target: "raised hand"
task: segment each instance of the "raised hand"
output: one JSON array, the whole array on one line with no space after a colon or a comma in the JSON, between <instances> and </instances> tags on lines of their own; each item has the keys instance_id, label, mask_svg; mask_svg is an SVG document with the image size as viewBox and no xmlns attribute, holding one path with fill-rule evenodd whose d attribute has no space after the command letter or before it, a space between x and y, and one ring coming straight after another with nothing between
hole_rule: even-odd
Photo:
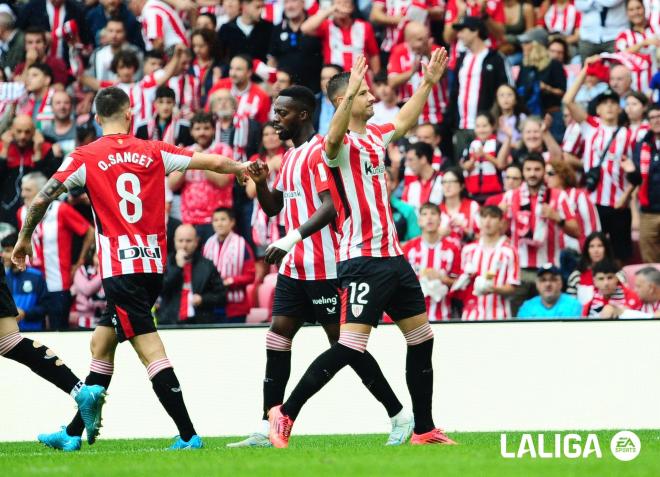
<instances>
[{"instance_id":1,"label":"raised hand","mask_svg":"<svg viewBox=\"0 0 660 477\"><path fill-rule=\"evenodd\" d=\"M347 96L354 96L359 90L365 77L366 73L368 69L368 65L366 59L363 55L359 55L351 70L351 72L346 93Z\"/></svg>"},{"instance_id":2,"label":"raised hand","mask_svg":"<svg viewBox=\"0 0 660 477\"><path fill-rule=\"evenodd\" d=\"M17 266L20 271L24 271L26 268L26 257L33 257L32 245L30 240L24 240L20 235L12 253L11 259L13 263Z\"/></svg>"},{"instance_id":3,"label":"raised hand","mask_svg":"<svg viewBox=\"0 0 660 477\"><path fill-rule=\"evenodd\" d=\"M424 66L424 81L433 85L437 84L441 80L447 69L448 65L448 55L446 49L443 47L433 51L430 59L427 65Z\"/></svg>"},{"instance_id":4,"label":"raised hand","mask_svg":"<svg viewBox=\"0 0 660 477\"><path fill-rule=\"evenodd\" d=\"M245 164L242 164L239 170L235 175L236 179L240 185L244 185L247 183L248 175L248 170L249 166L247 163L243 163Z\"/></svg>"},{"instance_id":5,"label":"raised hand","mask_svg":"<svg viewBox=\"0 0 660 477\"><path fill-rule=\"evenodd\" d=\"M269 170L268 165L259 159L257 161L250 163L247 167L246 171L250 178L257 184L266 182L268 178Z\"/></svg>"}]
</instances>

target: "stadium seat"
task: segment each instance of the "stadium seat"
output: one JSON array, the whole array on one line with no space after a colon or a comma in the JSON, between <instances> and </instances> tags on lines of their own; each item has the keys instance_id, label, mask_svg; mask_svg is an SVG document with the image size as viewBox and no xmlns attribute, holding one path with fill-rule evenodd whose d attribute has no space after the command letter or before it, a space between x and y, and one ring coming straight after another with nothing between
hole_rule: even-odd
<instances>
[{"instance_id":1,"label":"stadium seat","mask_svg":"<svg viewBox=\"0 0 660 477\"><path fill-rule=\"evenodd\" d=\"M250 308L254 307L256 303L257 295L260 284L256 283L253 283L246 286L246 299L248 303Z\"/></svg>"},{"instance_id":2,"label":"stadium seat","mask_svg":"<svg viewBox=\"0 0 660 477\"><path fill-rule=\"evenodd\" d=\"M652 266L659 270L660 270L660 263L643 263L641 264L636 264L624 266L622 270L625 274L628 286L633 286L634 282L635 273L641 269L650 266Z\"/></svg>"},{"instance_id":3,"label":"stadium seat","mask_svg":"<svg viewBox=\"0 0 660 477\"><path fill-rule=\"evenodd\" d=\"M270 321L270 310L266 308L252 308L248 314L246 318L246 323L249 324L264 323Z\"/></svg>"},{"instance_id":4,"label":"stadium seat","mask_svg":"<svg viewBox=\"0 0 660 477\"><path fill-rule=\"evenodd\" d=\"M276 281L277 279L277 274L270 274L265 277L263 282L259 288L258 293L258 307L267 309L269 313L272 308L273 301Z\"/></svg>"}]
</instances>

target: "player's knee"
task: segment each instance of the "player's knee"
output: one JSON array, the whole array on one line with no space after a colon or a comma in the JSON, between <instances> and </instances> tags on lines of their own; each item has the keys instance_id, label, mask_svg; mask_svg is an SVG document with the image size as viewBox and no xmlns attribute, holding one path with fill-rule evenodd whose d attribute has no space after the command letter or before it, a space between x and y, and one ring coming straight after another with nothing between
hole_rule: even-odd
<instances>
[{"instance_id":1,"label":"player's knee","mask_svg":"<svg viewBox=\"0 0 660 477\"><path fill-rule=\"evenodd\" d=\"M93 359L108 362L113 362L116 345L105 337L93 335L90 344L90 351Z\"/></svg>"},{"instance_id":2,"label":"player's knee","mask_svg":"<svg viewBox=\"0 0 660 477\"><path fill-rule=\"evenodd\" d=\"M345 330L341 330L338 342L341 345L345 347L363 354L366 352L369 336L369 334L361 332Z\"/></svg>"},{"instance_id":3,"label":"player's knee","mask_svg":"<svg viewBox=\"0 0 660 477\"><path fill-rule=\"evenodd\" d=\"M4 317L0 319L0 339L11 334L15 333L19 333L19 329L15 317Z\"/></svg>"},{"instance_id":4,"label":"player's knee","mask_svg":"<svg viewBox=\"0 0 660 477\"><path fill-rule=\"evenodd\" d=\"M21 342L23 338L17 329L16 331L7 333L0 335L0 356L4 356L17 346L17 344Z\"/></svg>"},{"instance_id":5,"label":"player's knee","mask_svg":"<svg viewBox=\"0 0 660 477\"><path fill-rule=\"evenodd\" d=\"M434 338L433 330L428 322L426 322L421 325L411 330L404 333L405 340L408 346L415 346L421 344Z\"/></svg>"}]
</instances>

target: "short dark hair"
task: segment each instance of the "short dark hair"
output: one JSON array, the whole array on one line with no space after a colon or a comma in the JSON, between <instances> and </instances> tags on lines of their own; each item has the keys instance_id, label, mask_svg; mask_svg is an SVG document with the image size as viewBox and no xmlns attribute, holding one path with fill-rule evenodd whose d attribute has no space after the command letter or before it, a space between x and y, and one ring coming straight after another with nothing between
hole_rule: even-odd
<instances>
[{"instance_id":1,"label":"short dark hair","mask_svg":"<svg viewBox=\"0 0 660 477\"><path fill-rule=\"evenodd\" d=\"M50 66L44 63L35 63L31 65L30 65L28 69L32 69L32 68L40 70L44 75L49 77L52 83L53 77L53 72Z\"/></svg>"},{"instance_id":2,"label":"short dark hair","mask_svg":"<svg viewBox=\"0 0 660 477\"><path fill-rule=\"evenodd\" d=\"M413 144L408 147L408 151L413 151L417 157L421 159L422 157L426 158L429 165L432 164L433 158L433 147L425 142L419 141Z\"/></svg>"},{"instance_id":3,"label":"short dark hair","mask_svg":"<svg viewBox=\"0 0 660 477\"><path fill-rule=\"evenodd\" d=\"M125 25L123 20L121 17L114 15L107 19L106 25L111 22L121 23L125 30L126 30L126 25Z\"/></svg>"},{"instance_id":4,"label":"short dark hair","mask_svg":"<svg viewBox=\"0 0 660 477\"><path fill-rule=\"evenodd\" d=\"M490 113L492 112L485 110L483 110L478 112L476 117L484 117L492 127L496 127L496 122L494 116Z\"/></svg>"},{"instance_id":5,"label":"short dark hair","mask_svg":"<svg viewBox=\"0 0 660 477\"><path fill-rule=\"evenodd\" d=\"M604 258L593 265L592 270L592 275L595 277L598 273L609 274L616 274L621 269L617 265L615 261L608 258Z\"/></svg>"},{"instance_id":6,"label":"short dark hair","mask_svg":"<svg viewBox=\"0 0 660 477\"><path fill-rule=\"evenodd\" d=\"M523 156L521 163L524 167L525 162L538 162L544 165L545 165L545 160L542 155L542 154L535 152L530 152Z\"/></svg>"},{"instance_id":7,"label":"short dark hair","mask_svg":"<svg viewBox=\"0 0 660 477\"><path fill-rule=\"evenodd\" d=\"M505 171L510 168L514 168L521 172L522 175L522 168L520 164L515 162L512 162L505 167Z\"/></svg>"},{"instance_id":8,"label":"short dark hair","mask_svg":"<svg viewBox=\"0 0 660 477\"><path fill-rule=\"evenodd\" d=\"M156 89L155 98L155 99L164 98L169 98L173 100L176 100L176 96L175 91L171 88L167 86L163 85L164 86L160 86Z\"/></svg>"},{"instance_id":9,"label":"short dark hair","mask_svg":"<svg viewBox=\"0 0 660 477\"><path fill-rule=\"evenodd\" d=\"M479 213L480 217L494 217L500 219L503 217L503 211L498 206L492 205L485 205L480 208Z\"/></svg>"},{"instance_id":10,"label":"short dark hair","mask_svg":"<svg viewBox=\"0 0 660 477\"><path fill-rule=\"evenodd\" d=\"M215 31L213 31L206 29L194 29L191 34L191 41L194 36L200 36L207 45L209 49L209 53L211 58L216 58L218 55L218 48L216 35ZM215 25L216 19L215 15L205 14L201 15L206 15L213 19Z\"/></svg>"},{"instance_id":11,"label":"short dark hair","mask_svg":"<svg viewBox=\"0 0 660 477\"><path fill-rule=\"evenodd\" d=\"M379 73L374 76L374 81L373 79L374 84L388 84L388 77L387 73L383 68Z\"/></svg>"},{"instance_id":12,"label":"short dark hair","mask_svg":"<svg viewBox=\"0 0 660 477\"><path fill-rule=\"evenodd\" d=\"M230 62L237 58L243 59L246 62L248 70L251 71L253 70L253 57L247 54L241 53L235 55L231 58Z\"/></svg>"},{"instance_id":13,"label":"short dark hair","mask_svg":"<svg viewBox=\"0 0 660 477\"><path fill-rule=\"evenodd\" d=\"M347 88L350 76L350 72L341 72L341 73L334 75L330 80L327 86L327 95L331 102L334 102L338 95L344 92Z\"/></svg>"},{"instance_id":14,"label":"short dark hair","mask_svg":"<svg viewBox=\"0 0 660 477\"><path fill-rule=\"evenodd\" d=\"M149 58L156 59L164 62L164 59L162 51L158 50L150 50L146 52L145 52L143 56L143 58L145 61Z\"/></svg>"},{"instance_id":15,"label":"short dark hair","mask_svg":"<svg viewBox=\"0 0 660 477\"><path fill-rule=\"evenodd\" d=\"M570 58L568 57L570 56L569 51L569 46L565 39L562 36L558 35L551 37L551 38L548 43L548 47L554 43L558 43L561 44L564 50L564 58L562 63L564 64L568 64Z\"/></svg>"},{"instance_id":16,"label":"short dark hair","mask_svg":"<svg viewBox=\"0 0 660 477\"><path fill-rule=\"evenodd\" d=\"M235 213L233 209L231 208L223 207L219 207L214 210L213 215L217 213L223 213L227 214L230 219L235 220Z\"/></svg>"},{"instance_id":17,"label":"short dark hair","mask_svg":"<svg viewBox=\"0 0 660 477\"><path fill-rule=\"evenodd\" d=\"M284 89L280 92L279 96L288 97L292 98L300 110L307 110L310 116L314 113L316 105L316 99L314 93L307 87L299 85L293 85Z\"/></svg>"},{"instance_id":18,"label":"short dark hair","mask_svg":"<svg viewBox=\"0 0 660 477\"><path fill-rule=\"evenodd\" d=\"M217 27L217 18L214 14L207 12L205 12L200 14L199 13L198 17L205 17L209 18L212 23L214 27Z\"/></svg>"},{"instance_id":19,"label":"short dark hair","mask_svg":"<svg viewBox=\"0 0 660 477\"><path fill-rule=\"evenodd\" d=\"M10 234L6 236L0 240L0 246L3 248L9 247L13 247L17 244L18 237L17 233L10 233Z\"/></svg>"},{"instance_id":20,"label":"short dark hair","mask_svg":"<svg viewBox=\"0 0 660 477\"><path fill-rule=\"evenodd\" d=\"M43 38L45 42L47 38L47 34L46 30L40 27L34 26L30 26L25 29L24 33L25 35L30 34L34 34L41 35Z\"/></svg>"},{"instance_id":21,"label":"short dark hair","mask_svg":"<svg viewBox=\"0 0 660 477\"><path fill-rule=\"evenodd\" d=\"M117 87L109 87L99 91L96 96L95 101L95 108L98 115L103 118L109 118L114 116L121 112L125 108L130 105L130 100L127 94L121 89Z\"/></svg>"},{"instance_id":22,"label":"short dark hair","mask_svg":"<svg viewBox=\"0 0 660 477\"><path fill-rule=\"evenodd\" d=\"M660 104L658 103L653 103L649 105L647 109L647 115L652 111L660 111Z\"/></svg>"},{"instance_id":23,"label":"short dark hair","mask_svg":"<svg viewBox=\"0 0 660 477\"><path fill-rule=\"evenodd\" d=\"M139 68L140 64L139 59L135 53L131 51L125 50L121 50L117 53L116 53L112 60L110 68L112 72L116 74L117 70L120 65L127 67L131 67L137 72Z\"/></svg>"},{"instance_id":24,"label":"short dark hair","mask_svg":"<svg viewBox=\"0 0 660 477\"><path fill-rule=\"evenodd\" d=\"M190 120L191 129L195 124L210 124L215 127L215 120L213 114L209 112L201 111L197 111Z\"/></svg>"},{"instance_id":25,"label":"short dark hair","mask_svg":"<svg viewBox=\"0 0 660 477\"><path fill-rule=\"evenodd\" d=\"M420 206L419 213L421 214L422 211L427 210L431 210L438 214L441 214L441 211L438 205L431 202L426 202Z\"/></svg>"}]
</instances>

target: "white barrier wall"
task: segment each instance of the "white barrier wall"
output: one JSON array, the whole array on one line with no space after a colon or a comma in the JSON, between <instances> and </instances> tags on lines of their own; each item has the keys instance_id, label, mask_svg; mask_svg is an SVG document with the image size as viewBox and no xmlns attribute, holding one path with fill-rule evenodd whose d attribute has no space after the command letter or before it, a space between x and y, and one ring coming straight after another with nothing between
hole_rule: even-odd
<instances>
[{"instance_id":1,"label":"white barrier wall","mask_svg":"<svg viewBox=\"0 0 660 477\"><path fill-rule=\"evenodd\" d=\"M435 325L435 377L434 416L437 424L448 430L469 431L660 428L660 321L637 321L627 322L488 323ZM253 431L261 416L265 328L193 330L166 330L161 333L181 385L194 423L200 435L242 435ZM2 412L0 441L31 440L40 432L53 431L69 421L75 408L71 398L14 362L0 358L0 401ZM132 348L127 343L120 346L116 357L115 372L104 413L103 438L175 436L177 430L158 402ZM297 422L293 433L388 433L390 423L384 410L363 387L358 378L347 368L306 405ZM373 333L369 347L404 404L410 406L404 375L405 344L396 326L381 326ZM89 364L88 332L68 333L35 333L28 336L45 342L84 379ZM328 345L321 327L304 327L294 341L290 390L307 366Z\"/></svg>"}]
</instances>

